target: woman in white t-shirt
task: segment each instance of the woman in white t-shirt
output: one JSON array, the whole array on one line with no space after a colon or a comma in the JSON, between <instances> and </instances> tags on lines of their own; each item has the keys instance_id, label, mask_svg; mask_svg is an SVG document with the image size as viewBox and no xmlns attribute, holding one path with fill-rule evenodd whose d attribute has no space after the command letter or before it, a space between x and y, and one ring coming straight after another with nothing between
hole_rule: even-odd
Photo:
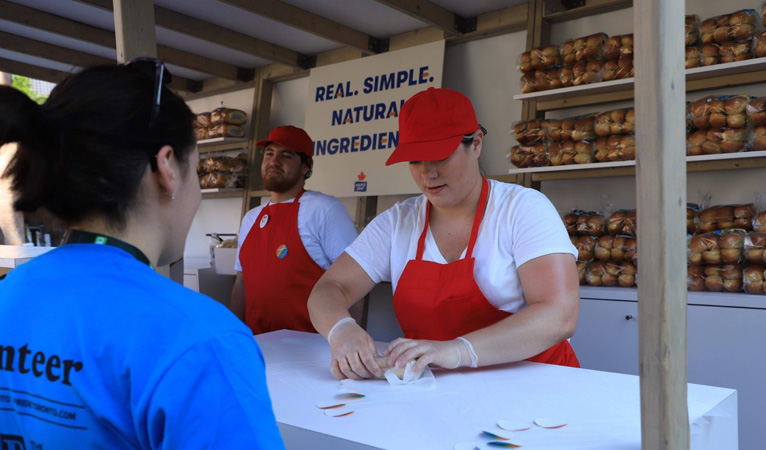
<instances>
[{"instance_id":1,"label":"woman in white t-shirt","mask_svg":"<svg viewBox=\"0 0 766 450\"><path fill-rule=\"evenodd\" d=\"M314 327L328 339L332 353L331 372L338 378L362 379L382 375L372 338L349 317L348 309L381 281L391 281L394 289L394 310L406 337L392 341L384 352L387 365L401 367L414 360L413 372L431 364L446 368L482 366L524 360L580 367L567 339L574 334L579 310L579 283L575 264L576 252L551 202L537 191L482 178L478 163L486 130L478 124L470 99L455 90L430 88L411 97L402 108L399 121L400 142L386 164L408 161L413 178L424 195L402 201L376 218L318 281L307 303Z\"/></svg>"}]
</instances>

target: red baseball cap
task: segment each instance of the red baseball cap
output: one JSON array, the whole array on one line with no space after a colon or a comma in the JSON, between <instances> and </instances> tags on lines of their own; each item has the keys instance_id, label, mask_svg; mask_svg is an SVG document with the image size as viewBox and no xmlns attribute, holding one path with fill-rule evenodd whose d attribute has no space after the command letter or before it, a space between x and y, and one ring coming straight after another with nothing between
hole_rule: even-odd
<instances>
[{"instance_id":1,"label":"red baseball cap","mask_svg":"<svg viewBox=\"0 0 766 450\"><path fill-rule=\"evenodd\" d=\"M256 142L256 146L265 147L272 143L276 143L286 148L286 149L305 154L309 157L313 157L313 142L309 135L302 129L294 126L280 126L271 130L268 139L260 140Z\"/></svg>"},{"instance_id":2,"label":"red baseball cap","mask_svg":"<svg viewBox=\"0 0 766 450\"><path fill-rule=\"evenodd\" d=\"M445 159L455 152L464 135L473 134L479 127L475 112L469 99L461 93L455 90L431 87L416 94L405 102L399 114L399 144L388 159L386 165L407 161L437 161Z\"/></svg>"}]
</instances>

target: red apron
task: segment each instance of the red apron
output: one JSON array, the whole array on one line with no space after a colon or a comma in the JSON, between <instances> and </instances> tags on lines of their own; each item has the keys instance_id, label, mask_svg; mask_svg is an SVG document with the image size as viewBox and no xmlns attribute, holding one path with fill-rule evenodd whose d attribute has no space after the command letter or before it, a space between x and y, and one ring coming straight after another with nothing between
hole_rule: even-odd
<instances>
[{"instance_id":1,"label":"red apron","mask_svg":"<svg viewBox=\"0 0 766 450\"><path fill-rule=\"evenodd\" d=\"M416 259L408 262L399 280L393 299L394 310L405 336L412 339L450 340L493 324L511 315L494 307L484 296L474 278L474 259L472 255L478 232L485 210L489 193L488 182L484 179L480 198L465 258L446 264L422 260L425 241L429 224L431 202L427 204L425 225L419 240ZM537 355L526 360L530 361L577 367L579 363L569 342L565 340Z\"/></svg>"},{"instance_id":2,"label":"red apron","mask_svg":"<svg viewBox=\"0 0 766 450\"><path fill-rule=\"evenodd\" d=\"M246 304L245 310L246 322L254 334L258 334L283 329L316 332L310 320L307 305L307 300L312 289L324 271L310 256L303 245L298 230L298 213L300 205L299 200L305 191L303 189L292 203L270 204L263 208L248 234L240 251L240 260L245 288Z\"/></svg>"}]
</instances>

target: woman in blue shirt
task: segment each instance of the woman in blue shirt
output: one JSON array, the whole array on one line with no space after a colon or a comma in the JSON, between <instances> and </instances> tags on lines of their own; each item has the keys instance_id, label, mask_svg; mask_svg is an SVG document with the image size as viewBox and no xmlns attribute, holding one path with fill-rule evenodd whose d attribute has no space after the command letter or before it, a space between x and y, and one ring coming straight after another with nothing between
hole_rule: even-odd
<instances>
[{"instance_id":1,"label":"woman in blue shirt","mask_svg":"<svg viewBox=\"0 0 766 450\"><path fill-rule=\"evenodd\" d=\"M152 269L181 259L188 229L202 198L196 173L198 157L192 124L194 116L182 99L163 86L171 77L160 60L142 58L123 65L105 65L84 70L59 84L41 107L13 88L0 86L0 145L15 142L18 148L4 176L11 178L15 209L26 212L45 209L65 223L69 231L63 245L10 272L0 284L0 427L4 438L30 448L220 448L283 449L266 386L263 357L248 328L219 303L173 282Z\"/></svg>"}]
</instances>

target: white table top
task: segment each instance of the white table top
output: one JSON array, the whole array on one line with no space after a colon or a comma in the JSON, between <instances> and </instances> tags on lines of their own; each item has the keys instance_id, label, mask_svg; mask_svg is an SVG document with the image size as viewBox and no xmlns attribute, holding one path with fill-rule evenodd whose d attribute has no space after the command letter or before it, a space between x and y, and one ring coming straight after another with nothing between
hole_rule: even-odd
<instances>
[{"instance_id":1,"label":"white table top","mask_svg":"<svg viewBox=\"0 0 766 450\"><path fill-rule=\"evenodd\" d=\"M33 258L53 249L53 247L40 247L24 246L0 245L0 267L7 268L14 268L21 264L27 262Z\"/></svg>"},{"instance_id":2,"label":"white table top","mask_svg":"<svg viewBox=\"0 0 766 450\"><path fill-rule=\"evenodd\" d=\"M458 442L476 442L481 450L490 439L480 436L482 430L496 429L497 420L510 420L531 423L541 417L562 419L569 425L556 429L533 428L514 433L525 449L595 449L624 450L641 448L639 377L528 362L513 363L489 368L434 372L437 382L430 388L388 385L386 381L375 380L338 382L329 372L330 351L327 342L318 334L282 330L256 336L265 358L268 384L276 417L289 449L291 440L284 430L300 430L304 439L312 439L312 448L332 448L319 445L322 438L334 437L338 444L333 448L436 449L452 449ZM736 448L737 436L736 390L689 384L688 396L692 449L715 448ZM333 399L340 388L349 388L367 394L365 398L349 404L355 412L345 417L329 417L316 407L317 403Z\"/></svg>"}]
</instances>

